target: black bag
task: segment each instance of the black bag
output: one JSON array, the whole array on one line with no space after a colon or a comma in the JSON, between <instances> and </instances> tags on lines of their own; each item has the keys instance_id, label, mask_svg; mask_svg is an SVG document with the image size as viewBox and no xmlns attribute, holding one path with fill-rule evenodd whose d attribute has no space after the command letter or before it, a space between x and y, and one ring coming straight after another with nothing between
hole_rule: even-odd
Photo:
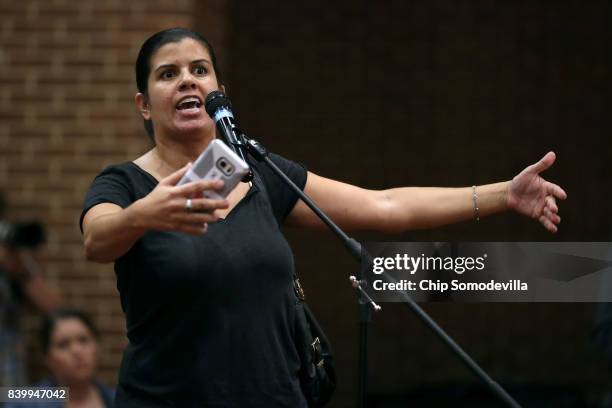
<instances>
[{"instance_id":1,"label":"black bag","mask_svg":"<svg viewBox=\"0 0 612 408\"><path fill-rule=\"evenodd\" d=\"M298 374L302 391L307 399L309 407L323 407L331 398L336 386L336 377L331 346L321 327L305 302L304 293L297 276L294 276L294 289L297 297L296 306L295 341L301 364Z\"/></svg>"},{"instance_id":2,"label":"black bag","mask_svg":"<svg viewBox=\"0 0 612 408\"><path fill-rule=\"evenodd\" d=\"M293 275L293 285L296 296L295 344L301 363L298 375L300 382L301 389L307 400L309 407L314 408L323 407L331 398L336 386L336 377L331 346L321 327L305 302L305 296L297 275ZM266 183L259 179L259 175L255 171L254 183L267 193Z\"/></svg>"}]
</instances>

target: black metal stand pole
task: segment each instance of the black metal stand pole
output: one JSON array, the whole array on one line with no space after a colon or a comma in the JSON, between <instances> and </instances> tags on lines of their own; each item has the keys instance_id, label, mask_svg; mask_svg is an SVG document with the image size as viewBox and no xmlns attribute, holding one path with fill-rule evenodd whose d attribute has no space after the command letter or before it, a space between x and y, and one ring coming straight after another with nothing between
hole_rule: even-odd
<instances>
[{"instance_id":1,"label":"black metal stand pole","mask_svg":"<svg viewBox=\"0 0 612 408\"><path fill-rule=\"evenodd\" d=\"M299 188L284 174L268 156L267 150L255 140L242 135L246 143L244 143L249 153L259 162L263 162L289 186L302 200L328 227L335 235L343 241L347 250L357 262L362 262L362 250L364 259L371 259L370 255L362 248L361 244L347 235ZM508 406L514 408L521 408L519 404L472 359L410 296L404 292L405 305L438 336L481 381L502 401ZM370 319L371 307L375 310L382 310L369 296L361 286L361 280L351 275L350 279L353 287L357 290L360 307L368 309L368 317L363 314L360 323L360 353L359 392L359 407L365 407L366 401L367 359L367 326Z\"/></svg>"},{"instance_id":2,"label":"black metal stand pole","mask_svg":"<svg viewBox=\"0 0 612 408\"><path fill-rule=\"evenodd\" d=\"M359 361L358 374L359 378L358 383L358 400L356 405L360 408L366 408L367 402L367 390L368 368L368 326L371 319L371 308L368 303L360 299L359 304Z\"/></svg>"}]
</instances>

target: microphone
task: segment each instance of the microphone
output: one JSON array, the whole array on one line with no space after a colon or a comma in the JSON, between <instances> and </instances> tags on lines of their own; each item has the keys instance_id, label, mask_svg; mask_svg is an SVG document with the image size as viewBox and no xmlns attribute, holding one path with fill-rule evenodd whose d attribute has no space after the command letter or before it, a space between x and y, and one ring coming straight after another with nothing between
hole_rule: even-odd
<instances>
[{"instance_id":1,"label":"microphone","mask_svg":"<svg viewBox=\"0 0 612 408\"><path fill-rule=\"evenodd\" d=\"M206 96L205 103L205 109L208 114L214 121L225 142L231 149L235 151L238 155L248 166L248 162L246 158L245 146L243 142L240 129L236 126L231 103L229 99L226 95L219 91L213 91ZM242 180L244 182L250 181L253 176L251 169L249 172Z\"/></svg>"}]
</instances>

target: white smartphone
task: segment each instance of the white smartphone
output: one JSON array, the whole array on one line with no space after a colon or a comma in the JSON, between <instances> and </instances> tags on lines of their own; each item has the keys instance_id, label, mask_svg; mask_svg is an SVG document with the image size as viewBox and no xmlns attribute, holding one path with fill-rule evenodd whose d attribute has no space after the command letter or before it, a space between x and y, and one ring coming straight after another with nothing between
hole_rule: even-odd
<instances>
[{"instance_id":1,"label":"white smartphone","mask_svg":"<svg viewBox=\"0 0 612 408\"><path fill-rule=\"evenodd\" d=\"M220 179L224 181L224 187L220 190L207 190L202 193L204 197L212 199L224 199L231 192L244 176L248 173L249 169L248 165L231 149L219 139L215 139L209 145L201 154L184 176L180 180L177 185L185 184L189 182L201 180L216 180Z\"/></svg>"}]
</instances>

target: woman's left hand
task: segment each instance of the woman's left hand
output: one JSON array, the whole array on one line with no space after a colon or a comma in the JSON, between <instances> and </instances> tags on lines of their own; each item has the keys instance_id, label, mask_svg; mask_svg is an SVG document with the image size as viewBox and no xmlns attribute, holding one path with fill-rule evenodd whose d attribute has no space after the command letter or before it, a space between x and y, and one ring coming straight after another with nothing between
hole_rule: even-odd
<instances>
[{"instance_id":1,"label":"woman's left hand","mask_svg":"<svg viewBox=\"0 0 612 408\"><path fill-rule=\"evenodd\" d=\"M542 178L539 174L550 167L554 163L556 156L554 152L548 152L541 160L534 164L529 166L511 180L508 190L507 202L509 207L517 212L538 220L546 229L553 233L557 232L557 225L562 220L558 215L558 208L556 204L556 198L563 200L567 197L566 192L559 186L549 182Z\"/></svg>"}]
</instances>

